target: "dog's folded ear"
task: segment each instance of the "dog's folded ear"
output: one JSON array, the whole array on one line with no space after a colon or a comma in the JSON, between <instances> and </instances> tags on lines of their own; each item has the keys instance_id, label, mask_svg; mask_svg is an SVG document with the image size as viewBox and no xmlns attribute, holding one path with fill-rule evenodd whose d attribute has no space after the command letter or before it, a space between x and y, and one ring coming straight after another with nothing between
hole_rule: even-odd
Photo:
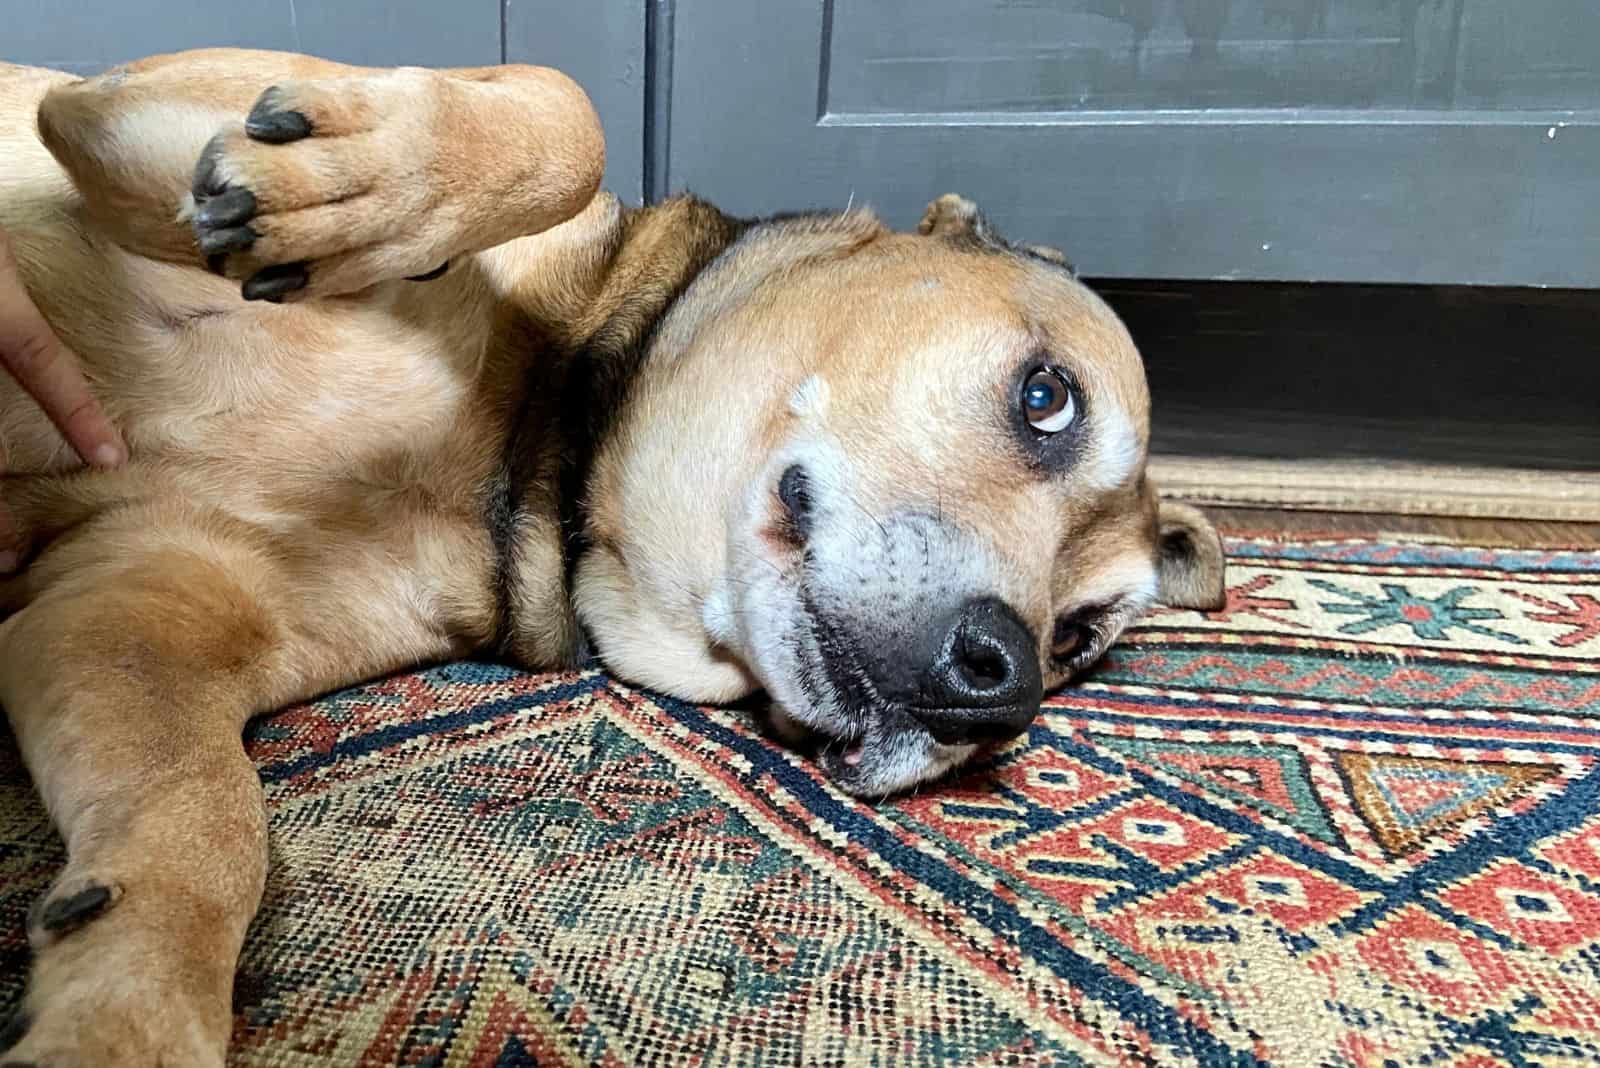
<instances>
[{"instance_id":1,"label":"dog's folded ear","mask_svg":"<svg viewBox=\"0 0 1600 1068\"><path fill-rule=\"evenodd\" d=\"M1060 266L1076 274L1075 269L1062 252L1050 246L1029 243L1013 244L1000 234L981 212L973 201L958 194L948 193L930 202L918 226L918 232L926 236L972 242L998 250L1012 251Z\"/></svg>"},{"instance_id":2,"label":"dog's folded ear","mask_svg":"<svg viewBox=\"0 0 1600 1068\"><path fill-rule=\"evenodd\" d=\"M1009 247L1007 242L989 223L973 201L958 194L947 193L929 203L918 226L918 232L926 236L971 240L1001 248Z\"/></svg>"},{"instance_id":3,"label":"dog's folded ear","mask_svg":"<svg viewBox=\"0 0 1600 1068\"><path fill-rule=\"evenodd\" d=\"M1159 504L1158 601L1170 607L1210 610L1221 609L1226 603L1224 554L1220 538L1213 526L1199 510L1179 503L1163 501Z\"/></svg>"}]
</instances>

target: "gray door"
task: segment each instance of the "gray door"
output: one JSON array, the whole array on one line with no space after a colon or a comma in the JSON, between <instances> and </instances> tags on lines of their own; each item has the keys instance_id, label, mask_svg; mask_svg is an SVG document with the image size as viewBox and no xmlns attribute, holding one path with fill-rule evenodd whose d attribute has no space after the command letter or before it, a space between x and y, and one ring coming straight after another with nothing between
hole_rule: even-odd
<instances>
[{"instance_id":1,"label":"gray door","mask_svg":"<svg viewBox=\"0 0 1600 1068\"><path fill-rule=\"evenodd\" d=\"M654 56L665 101L647 166L653 192L690 189L744 213L870 202L898 226L914 223L925 201L948 190L972 195L1011 236L1059 245L1087 273L1099 276L1600 286L1600 5L1590 0L713 0L658 1Z\"/></svg>"},{"instance_id":2,"label":"gray door","mask_svg":"<svg viewBox=\"0 0 1600 1068\"><path fill-rule=\"evenodd\" d=\"M376 65L482 66L501 61L501 0L451 0L446 4L417 0L49 0L0 0L0 60L50 67L85 74L145 56L203 47L231 46L302 52L350 63Z\"/></svg>"}]
</instances>

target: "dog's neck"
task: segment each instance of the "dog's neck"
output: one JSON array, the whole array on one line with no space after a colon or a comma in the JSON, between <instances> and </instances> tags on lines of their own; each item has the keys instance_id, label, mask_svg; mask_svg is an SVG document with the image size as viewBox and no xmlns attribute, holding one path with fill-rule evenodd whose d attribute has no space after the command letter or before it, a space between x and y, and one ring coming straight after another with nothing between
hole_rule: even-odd
<instances>
[{"instance_id":1,"label":"dog's neck","mask_svg":"<svg viewBox=\"0 0 1600 1068\"><path fill-rule=\"evenodd\" d=\"M517 295L528 320L527 353L518 402L512 406L504 458L486 497L486 522L495 546L499 654L532 667L577 666L591 657L571 605L573 569L589 542L586 506L593 459L609 435L649 354L658 327L690 285L748 226L693 198L677 198L661 205L628 211L613 208L594 218L573 221L589 228L580 255L564 255L559 269L536 273L534 289ZM531 542L556 536L555 560ZM537 595L554 587L560 598Z\"/></svg>"},{"instance_id":2,"label":"dog's neck","mask_svg":"<svg viewBox=\"0 0 1600 1068\"><path fill-rule=\"evenodd\" d=\"M638 500L600 470L618 471L620 446L667 451L669 468L698 443L673 436L671 419L659 432L639 426L640 411L630 396L647 377L659 391L669 364L690 358L703 325L733 313L771 281L805 261L847 256L885 231L870 213L807 213L757 220L735 219L696 199L682 198L627 213L610 198L565 226L581 228L581 241L559 232L536 268L522 273L531 280L516 301L529 326L519 403L507 429L507 449L485 512L497 552L500 653L531 667L571 666L583 662L587 651L574 609L575 571L592 546L604 546L615 565L628 570L628 554L618 545L618 517L626 513L629 534L645 534L640 525L669 523L674 544L693 526L695 558L715 571L722 561L721 535L702 494ZM685 607L706 594L698 572L666 582L674 589L674 604L639 603L634 606L686 644L705 643L700 614ZM707 486L716 482L713 467L734 457L701 455L696 462Z\"/></svg>"}]
</instances>

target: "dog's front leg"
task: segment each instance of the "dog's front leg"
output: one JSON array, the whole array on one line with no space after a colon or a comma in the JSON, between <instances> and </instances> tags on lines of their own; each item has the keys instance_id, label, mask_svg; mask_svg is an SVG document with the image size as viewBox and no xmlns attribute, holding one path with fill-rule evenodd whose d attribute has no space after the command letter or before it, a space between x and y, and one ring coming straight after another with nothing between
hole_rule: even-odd
<instances>
[{"instance_id":1,"label":"dog's front leg","mask_svg":"<svg viewBox=\"0 0 1600 1068\"><path fill-rule=\"evenodd\" d=\"M15 1019L0 1028L0 1063L46 1066L221 1066L230 1029L232 979L245 931L261 897L267 863L266 824L260 781L240 742L241 726L275 659L274 627L256 597L223 564L193 551L163 550L59 584L0 625L0 694L28 767L68 848L68 865L28 916L28 936L36 954L27 995Z\"/></svg>"},{"instance_id":2,"label":"dog's front leg","mask_svg":"<svg viewBox=\"0 0 1600 1068\"><path fill-rule=\"evenodd\" d=\"M545 68L511 66L457 71L404 68L364 76L282 82L263 93L239 128L224 130L211 141L198 162L193 188L195 233L214 270L241 282L245 298L289 300L349 293L389 280L432 277L454 258L550 228L575 216L595 196L604 167L604 144L597 118L584 92L561 73Z\"/></svg>"}]
</instances>

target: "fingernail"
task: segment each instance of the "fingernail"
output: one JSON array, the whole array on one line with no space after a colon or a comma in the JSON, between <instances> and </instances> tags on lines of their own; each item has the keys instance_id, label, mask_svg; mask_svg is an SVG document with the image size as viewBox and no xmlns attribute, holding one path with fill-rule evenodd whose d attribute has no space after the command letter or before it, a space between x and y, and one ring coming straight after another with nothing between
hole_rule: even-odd
<instances>
[{"instance_id":1,"label":"fingernail","mask_svg":"<svg viewBox=\"0 0 1600 1068\"><path fill-rule=\"evenodd\" d=\"M119 466L126 458L125 453L121 447L108 443L97 446L93 453L93 461L96 466L108 468Z\"/></svg>"},{"instance_id":2,"label":"fingernail","mask_svg":"<svg viewBox=\"0 0 1600 1068\"><path fill-rule=\"evenodd\" d=\"M19 552L10 549L0 550L0 574L7 574L16 571L20 562Z\"/></svg>"}]
</instances>

